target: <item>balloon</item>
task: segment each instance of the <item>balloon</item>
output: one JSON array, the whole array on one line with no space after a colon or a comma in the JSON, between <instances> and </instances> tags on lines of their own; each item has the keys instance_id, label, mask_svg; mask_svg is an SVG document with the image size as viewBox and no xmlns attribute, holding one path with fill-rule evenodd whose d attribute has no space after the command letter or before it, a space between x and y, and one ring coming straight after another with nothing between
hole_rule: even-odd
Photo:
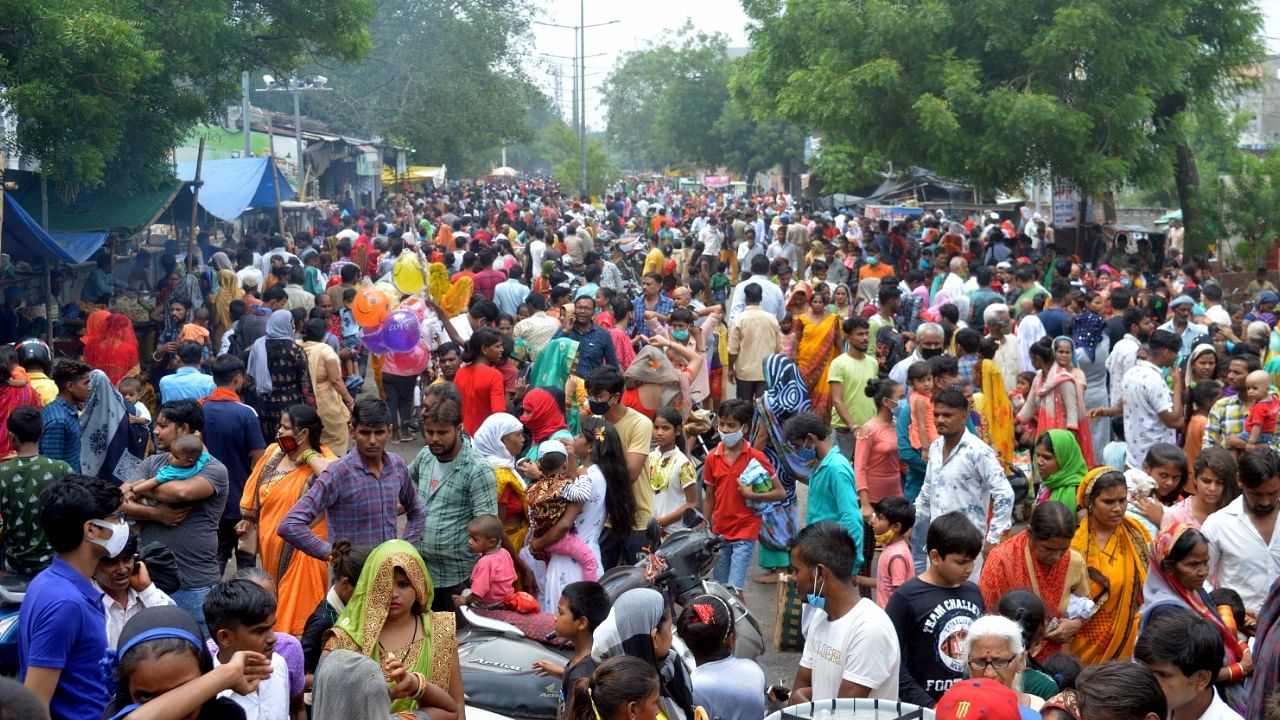
<instances>
[{"instance_id":1,"label":"balloon","mask_svg":"<svg viewBox=\"0 0 1280 720\"><path fill-rule=\"evenodd\" d=\"M418 319L421 322L425 321L428 310L425 300L420 296L415 295L405 299L400 305L398 309L411 311Z\"/></svg>"},{"instance_id":2,"label":"balloon","mask_svg":"<svg viewBox=\"0 0 1280 720\"><path fill-rule=\"evenodd\" d=\"M391 314L382 328L382 335L386 345L393 353L402 353L411 351L420 340L420 324L418 318L411 310L399 309Z\"/></svg>"},{"instance_id":3,"label":"balloon","mask_svg":"<svg viewBox=\"0 0 1280 720\"><path fill-rule=\"evenodd\" d=\"M352 304L352 311L353 319L363 328L377 328L384 323L390 313L389 300L385 294L371 285L367 284L358 289Z\"/></svg>"},{"instance_id":4,"label":"balloon","mask_svg":"<svg viewBox=\"0 0 1280 720\"><path fill-rule=\"evenodd\" d=\"M392 352L386 343L383 326L375 328L361 328L362 342L366 349L376 355L385 355Z\"/></svg>"},{"instance_id":5,"label":"balloon","mask_svg":"<svg viewBox=\"0 0 1280 720\"><path fill-rule=\"evenodd\" d=\"M429 344L425 341L419 341L410 351L401 353L392 353L388 355L383 368L383 372L404 377L420 375L428 367L430 360L430 351Z\"/></svg>"},{"instance_id":6,"label":"balloon","mask_svg":"<svg viewBox=\"0 0 1280 720\"><path fill-rule=\"evenodd\" d=\"M417 293L425 287L426 281L416 254L407 251L401 253L394 264L391 273L395 285L402 293L411 294Z\"/></svg>"},{"instance_id":7,"label":"balloon","mask_svg":"<svg viewBox=\"0 0 1280 720\"><path fill-rule=\"evenodd\" d=\"M374 288L380 291L387 297L389 311L394 311L398 306L403 295L392 283L385 281L381 281L374 284Z\"/></svg>"}]
</instances>

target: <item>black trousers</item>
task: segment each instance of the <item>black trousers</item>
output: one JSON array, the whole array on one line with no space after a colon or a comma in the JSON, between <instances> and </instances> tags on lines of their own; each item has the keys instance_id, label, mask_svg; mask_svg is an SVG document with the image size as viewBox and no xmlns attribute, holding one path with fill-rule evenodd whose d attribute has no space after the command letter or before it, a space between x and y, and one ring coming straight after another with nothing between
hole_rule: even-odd
<instances>
[{"instance_id":1,"label":"black trousers","mask_svg":"<svg viewBox=\"0 0 1280 720\"><path fill-rule=\"evenodd\" d=\"M392 427L398 430L407 428L413 418L413 410L414 394L417 383L417 376L400 376L383 372L383 383L387 396L387 404L390 412Z\"/></svg>"},{"instance_id":2,"label":"black trousers","mask_svg":"<svg viewBox=\"0 0 1280 720\"><path fill-rule=\"evenodd\" d=\"M736 380L737 398L744 400L751 401L761 396L764 392L767 384L763 381Z\"/></svg>"},{"instance_id":3,"label":"black trousers","mask_svg":"<svg viewBox=\"0 0 1280 720\"><path fill-rule=\"evenodd\" d=\"M648 542L646 533L639 531L627 533L620 538L608 528L604 528L601 533L599 545L601 550L602 571L620 565L628 565L636 563Z\"/></svg>"},{"instance_id":4,"label":"black trousers","mask_svg":"<svg viewBox=\"0 0 1280 720\"><path fill-rule=\"evenodd\" d=\"M234 529L239 519L222 518L219 523L217 533L218 538L217 553L217 559L220 577L225 574L226 566L233 553L235 558L237 571L256 566L256 560L254 555L237 550L238 536Z\"/></svg>"}]
</instances>

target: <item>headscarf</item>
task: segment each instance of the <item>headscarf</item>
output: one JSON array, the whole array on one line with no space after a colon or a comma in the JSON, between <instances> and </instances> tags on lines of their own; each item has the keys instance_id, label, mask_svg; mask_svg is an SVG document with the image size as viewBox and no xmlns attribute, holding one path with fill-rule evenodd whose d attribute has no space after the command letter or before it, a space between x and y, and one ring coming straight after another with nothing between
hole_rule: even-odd
<instances>
[{"instance_id":1,"label":"headscarf","mask_svg":"<svg viewBox=\"0 0 1280 720\"><path fill-rule=\"evenodd\" d=\"M682 662L677 661L675 652L671 651L663 661L657 660L651 635L662 621L667 611L665 602L661 594L652 588L636 588L623 593L613 604L608 616L593 634L592 657L597 663L612 657L625 655L638 658L652 664L659 671L661 688L659 703L663 711L670 720L691 720L693 716L693 700L689 678Z\"/></svg>"},{"instance_id":2,"label":"headscarf","mask_svg":"<svg viewBox=\"0 0 1280 720\"><path fill-rule=\"evenodd\" d=\"M326 291L326 282L319 268L314 266L307 266L304 271L304 280L303 287L305 291L313 295L318 295Z\"/></svg>"},{"instance_id":3,"label":"headscarf","mask_svg":"<svg viewBox=\"0 0 1280 720\"><path fill-rule=\"evenodd\" d=\"M808 282L802 281L798 281L793 287L787 297L785 308L790 311L793 303L799 294L803 294L806 299L806 304L813 294L813 288Z\"/></svg>"},{"instance_id":4,"label":"headscarf","mask_svg":"<svg viewBox=\"0 0 1280 720\"><path fill-rule=\"evenodd\" d=\"M1074 350L1076 346L1075 341L1070 337L1063 335L1053 337L1051 348L1055 355L1053 362L1054 365L1057 365L1056 352L1056 345L1061 341L1065 341L1071 344L1073 348L1071 359L1072 367L1078 367L1078 360L1075 355Z\"/></svg>"},{"instance_id":5,"label":"headscarf","mask_svg":"<svg viewBox=\"0 0 1280 720\"><path fill-rule=\"evenodd\" d=\"M1047 477L1041 479L1041 483L1050 493L1040 501L1051 500L1060 502L1073 512L1077 510L1077 488L1088 471L1087 465L1075 436L1071 431L1063 429L1051 429L1042 434L1041 438L1048 436L1059 469Z\"/></svg>"},{"instance_id":6,"label":"headscarf","mask_svg":"<svg viewBox=\"0 0 1280 720\"><path fill-rule=\"evenodd\" d=\"M1091 362L1096 360L1096 349L1106 331L1106 322L1101 315L1094 313L1084 313L1074 316L1072 323L1072 339L1074 347L1085 350Z\"/></svg>"},{"instance_id":7,"label":"headscarf","mask_svg":"<svg viewBox=\"0 0 1280 720\"><path fill-rule=\"evenodd\" d=\"M775 353L768 356L764 362L764 375L767 387L763 397L770 410L782 421L798 413L810 410L812 406L807 389L800 378L800 373L794 361L783 355Z\"/></svg>"},{"instance_id":8,"label":"headscarf","mask_svg":"<svg viewBox=\"0 0 1280 720\"><path fill-rule=\"evenodd\" d=\"M535 388L554 387L564 389L578 355L579 341L561 337L549 341L534 361L529 374L529 386Z\"/></svg>"},{"instance_id":9,"label":"headscarf","mask_svg":"<svg viewBox=\"0 0 1280 720\"><path fill-rule=\"evenodd\" d=\"M82 343L87 347L91 345L95 345L101 341L101 337L106 327L107 321L111 314L110 310L102 309L94 312L88 315L85 322L85 331L82 337ZM86 362L91 362L86 357Z\"/></svg>"},{"instance_id":10,"label":"headscarf","mask_svg":"<svg viewBox=\"0 0 1280 720\"><path fill-rule=\"evenodd\" d=\"M522 431L524 426L519 419L507 413L497 413L487 417L480 426L473 438L473 446L478 453L485 458L494 469L503 468L515 469L515 459L502 441L503 437L509 434Z\"/></svg>"},{"instance_id":11,"label":"headscarf","mask_svg":"<svg viewBox=\"0 0 1280 720\"><path fill-rule=\"evenodd\" d=\"M239 278L233 270L225 269L218 271L218 291L214 299L214 308L217 324L217 335L218 341L224 333L231 328L232 322L230 314L230 305L233 301L244 297L244 292L240 285Z\"/></svg>"},{"instance_id":12,"label":"headscarf","mask_svg":"<svg viewBox=\"0 0 1280 720\"><path fill-rule=\"evenodd\" d=\"M391 705L386 682L382 669L377 662L356 652L348 650L333 650L321 661L315 672L313 713L315 718L331 718L345 720L386 720L391 717Z\"/></svg>"},{"instance_id":13,"label":"headscarf","mask_svg":"<svg viewBox=\"0 0 1280 720\"><path fill-rule=\"evenodd\" d=\"M293 316L289 310L281 309L273 312L268 320L265 334L252 344L248 360L247 372L254 380L258 391L263 394L270 393L273 389L266 345L267 340L293 340Z\"/></svg>"},{"instance_id":14,"label":"headscarf","mask_svg":"<svg viewBox=\"0 0 1280 720\"><path fill-rule=\"evenodd\" d=\"M234 271L234 267L229 258L225 252L220 251L215 253L210 257L209 262L210 267L218 272L219 283L222 283L222 278L221 271L228 270Z\"/></svg>"},{"instance_id":15,"label":"headscarf","mask_svg":"<svg viewBox=\"0 0 1280 720\"><path fill-rule=\"evenodd\" d=\"M1173 578L1162 568L1162 564L1169 556L1176 543L1187 532L1197 529L1187 523L1176 523L1159 532L1153 545L1144 591L1147 607L1162 604L1176 604L1186 607L1214 625L1223 637L1228 663L1238 662L1242 655L1240 643L1235 636L1235 632L1226 626L1216 612L1203 601L1200 588L1187 588Z\"/></svg>"},{"instance_id":16,"label":"headscarf","mask_svg":"<svg viewBox=\"0 0 1280 720\"><path fill-rule=\"evenodd\" d=\"M1187 359L1184 375L1184 383L1187 390L1192 389L1192 366L1196 359L1202 355L1210 353L1216 353L1214 346L1208 343L1200 343L1193 348Z\"/></svg>"},{"instance_id":17,"label":"headscarf","mask_svg":"<svg viewBox=\"0 0 1280 720\"><path fill-rule=\"evenodd\" d=\"M92 367L103 370L112 384L117 383L134 368L139 365L139 358L137 337L131 320L123 314L100 311L101 315L96 312L89 318L99 317L91 325L91 334L86 332L83 355L84 361Z\"/></svg>"},{"instance_id":18,"label":"headscarf","mask_svg":"<svg viewBox=\"0 0 1280 720\"><path fill-rule=\"evenodd\" d=\"M556 431L569 430L564 415L564 402L555 396L552 389L544 388L534 388L525 395L522 402L525 411L519 420L530 431L533 442L538 443L550 438ZM559 395L563 398L563 390Z\"/></svg>"},{"instance_id":19,"label":"headscarf","mask_svg":"<svg viewBox=\"0 0 1280 720\"><path fill-rule=\"evenodd\" d=\"M207 651L200 629L190 614L174 605L145 607L125 623L118 640L117 662L135 646L158 640L180 640L191 644L202 675L213 671L213 656ZM244 717L242 709L229 697L208 699L202 706L199 713L201 720L227 720ZM104 717L117 718L127 717L140 706L133 703L128 686L128 677L120 677L115 688L115 696L107 708ZM386 696L385 683L381 683L382 691Z\"/></svg>"},{"instance_id":20,"label":"headscarf","mask_svg":"<svg viewBox=\"0 0 1280 720\"><path fill-rule=\"evenodd\" d=\"M379 544L370 554L363 568L354 593L331 630L337 648L353 650L381 664L380 634L387 618L389 601L396 568L402 570L414 588L420 614L422 645L415 661L403 658L406 671L424 673L430 680L432 673L431 607L433 591L428 571L420 555L410 543L396 539ZM391 710L395 712L414 709L416 703L411 697L393 702Z\"/></svg>"},{"instance_id":21,"label":"headscarf","mask_svg":"<svg viewBox=\"0 0 1280 720\"><path fill-rule=\"evenodd\" d=\"M95 369L90 374L90 392L86 405L79 418L81 433L80 461L82 474L101 478L119 483L128 478L131 470L141 461L141 457L130 452L128 419L124 400L103 371Z\"/></svg>"}]
</instances>

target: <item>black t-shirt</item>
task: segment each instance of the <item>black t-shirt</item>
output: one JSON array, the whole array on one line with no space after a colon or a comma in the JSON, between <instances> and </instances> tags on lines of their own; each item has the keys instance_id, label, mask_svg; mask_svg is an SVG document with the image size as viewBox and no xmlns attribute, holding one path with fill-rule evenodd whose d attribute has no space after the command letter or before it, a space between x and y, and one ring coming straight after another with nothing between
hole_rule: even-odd
<instances>
[{"instance_id":1,"label":"black t-shirt","mask_svg":"<svg viewBox=\"0 0 1280 720\"><path fill-rule=\"evenodd\" d=\"M931 708L953 683L965 675L964 643L968 628L976 618L983 614L984 602L978 587L970 581L954 589L930 584L917 577L910 580L895 591L885 609L896 628L902 655L900 670L900 700Z\"/></svg>"},{"instance_id":2,"label":"black t-shirt","mask_svg":"<svg viewBox=\"0 0 1280 720\"><path fill-rule=\"evenodd\" d=\"M560 717L568 717L568 704L573 694L573 686L579 678L591 678L598 664L589 655L576 664L570 664L567 668L562 682L561 695L561 708Z\"/></svg>"},{"instance_id":3,"label":"black t-shirt","mask_svg":"<svg viewBox=\"0 0 1280 720\"><path fill-rule=\"evenodd\" d=\"M1106 327L1108 336L1110 340L1110 345L1113 349L1119 341L1122 340L1127 333L1124 320L1123 312L1110 318L1106 322Z\"/></svg>"}]
</instances>

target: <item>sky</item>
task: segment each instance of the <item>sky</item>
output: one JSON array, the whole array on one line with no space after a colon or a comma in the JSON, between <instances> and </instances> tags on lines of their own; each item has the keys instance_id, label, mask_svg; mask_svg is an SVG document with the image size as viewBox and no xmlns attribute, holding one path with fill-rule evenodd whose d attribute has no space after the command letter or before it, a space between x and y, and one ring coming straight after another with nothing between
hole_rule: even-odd
<instances>
[{"instance_id":1,"label":"sky","mask_svg":"<svg viewBox=\"0 0 1280 720\"><path fill-rule=\"evenodd\" d=\"M649 0L622 3L582 0L585 4L585 23L589 25L617 20L617 24L589 29L586 42L587 126L593 130L603 129L605 113L600 101L600 86L620 55L628 51L645 49L682 25L687 17L697 29L721 32L728 36L730 48L747 46L746 17L738 0ZM545 57L541 54L574 56L574 30L533 25L533 53L526 62L526 68L552 99L556 100L553 73L558 64L562 69L562 90L560 94L565 118L569 117L572 105L572 60ZM579 0L538 0L541 21L564 25L577 25L579 21ZM1280 55L1280 0L1254 0L1264 16L1264 33L1271 53Z\"/></svg>"},{"instance_id":2,"label":"sky","mask_svg":"<svg viewBox=\"0 0 1280 720\"><path fill-rule=\"evenodd\" d=\"M747 19L738 0L649 0L621 3L584 0L585 24L590 25L617 20L617 24L588 29L586 41L586 86L587 126L593 130L603 129L605 114L599 89L620 55L629 51L646 49L682 26L687 18L700 30L721 32L729 37L729 47L741 47L747 44L745 27ZM571 114L573 80L571 60L545 57L535 53L526 62L526 69L555 102L556 98L552 73L556 65L562 66L562 100L565 118ZM575 30L533 25L533 52L551 55L574 56ZM575 26L579 23L579 0L537 0L541 11L538 21ZM1279 8L1280 0L1273 0Z\"/></svg>"}]
</instances>

